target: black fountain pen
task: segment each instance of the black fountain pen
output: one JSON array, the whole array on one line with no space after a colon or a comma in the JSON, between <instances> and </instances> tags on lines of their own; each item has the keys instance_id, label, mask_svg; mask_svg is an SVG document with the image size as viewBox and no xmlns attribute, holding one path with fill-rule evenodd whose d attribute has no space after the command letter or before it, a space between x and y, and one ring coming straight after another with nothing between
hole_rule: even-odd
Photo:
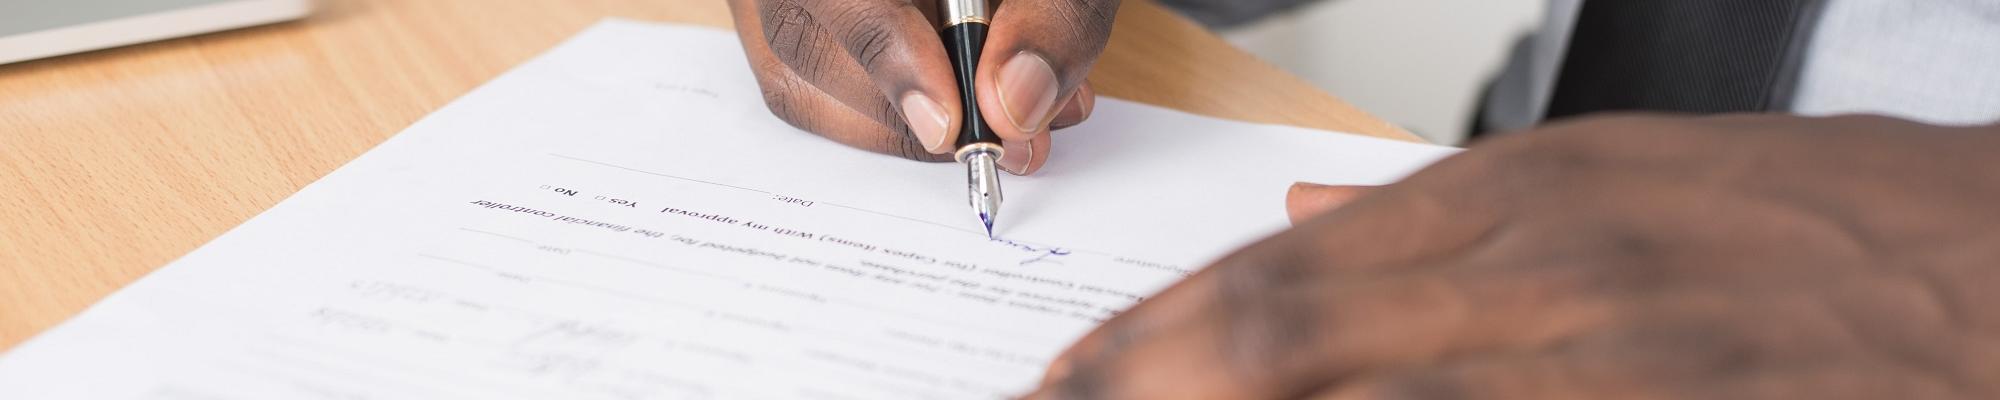
<instances>
[{"instance_id":1,"label":"black fountain pen","mask_svg":"<svg viewBox=\"0 0 2000 400\"><path fill-rule=\"evenodd\" d=\"M941 8L943 17L941 34L951 61L961 96L961 103L965 118L956 142L955 160L966 164L968 171L969 202L984 226L989 237L993 237L993 229L1003 198L999 181L997 162L1004 153L999 137L985 121L979 110L976 93L976 71L988 30L988 8L986 0L941 0Z\"/></svg>"}]
</instances>

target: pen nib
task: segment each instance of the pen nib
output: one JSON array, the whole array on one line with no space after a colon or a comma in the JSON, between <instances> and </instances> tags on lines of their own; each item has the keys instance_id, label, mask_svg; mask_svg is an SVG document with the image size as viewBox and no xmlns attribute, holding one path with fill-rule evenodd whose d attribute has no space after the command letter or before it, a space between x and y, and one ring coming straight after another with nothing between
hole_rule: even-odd
<instances>
[{"instance_id":1,"label":"pen nib","mask_svg":"<svg viewBox=\"0 0 2000 400\"><path fill-rule=\"evenodd\" d=\"M997 166L998 146L989 146L992 148L975 150L961 156L968 167L968 196L970 204L987 232L989 239L994 237L993 227L1003 198L1000 187Z\"/></svg>"},{"instance_id":2,"label":"pen nib","mask_svg":"<svg viewBox=\"0 0 2000 400\"><path fill-rule=\"evenodd\" d=\"M989 239L994 239L993 228L993 222L989 215L982 212L979 216L986 230Z\"/></svg>"}]
</instances>

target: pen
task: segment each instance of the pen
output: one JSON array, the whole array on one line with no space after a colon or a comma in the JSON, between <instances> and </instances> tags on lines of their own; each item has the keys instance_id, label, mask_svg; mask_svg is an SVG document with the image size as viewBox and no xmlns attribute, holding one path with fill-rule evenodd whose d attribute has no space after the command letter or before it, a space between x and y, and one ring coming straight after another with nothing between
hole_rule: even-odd
<instances>
[{"instance_id":1,"label":"pen","mask_svg":"<svg viewBox=\"0 0 2000 400\"><path fill-rule=\"evenodd\" d=\"M989 238L993 238L993 229L1003 197L1001 193L997 164L1004 152L1001 141L984 119L977 104L975 72L985 42L989 23L987 0L941 0L942 24L941 35L952 64L961 96L961 102L965 117L956 144L955 159L968 167L968 201L984 226Z\"/></svg>"}]
</instances>

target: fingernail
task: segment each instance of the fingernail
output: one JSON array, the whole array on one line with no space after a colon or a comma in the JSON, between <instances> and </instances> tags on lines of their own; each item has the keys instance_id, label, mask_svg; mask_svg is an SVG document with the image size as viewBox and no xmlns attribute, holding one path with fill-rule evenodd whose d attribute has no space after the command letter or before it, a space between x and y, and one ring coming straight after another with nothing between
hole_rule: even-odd
<instances>
[{"instance_id":1,"label":"fingernail","mask_svg":"<svg viewBox=\"0 0 2000 400\"><path fill-rule=\"evenodd\" d=\"M1045 59L1031 52L1024 51L1016 55L1002 67L996 78L996 85L1003 110L1017 129L1025 133L1038 133L1048 121L1059 90L1054 71Z\"/></svg>"},{"instance_id":2,"label":"fingernail","mask_svg":"<svg viewBox=\"0 0 2000 400\"><path fill-rule=\"evenodd\" d=\"M1081 123L1087 119L1089 106L1083 103L1089 101L1084 98L1087 93L1079 91L1067 101L1050 124L1050 129L1061 129L1076 125Z\"/></svg>"},{"instance_id":3,"label":"fingernail","mask_svg":"<svg viewBox=\"0 0 2000 400\"><path fill-rule=\"evenodd\" d=\"M1295 225L1339 208L1357 198L1373 188L1372 187L1348 185L1327 185L1299 182L1292 186L1286 196L1286 212Z\"/></svg>"},{"instance_id":4,"label":"fingernail","mask_svg":"<svg viewBox=\"0 0 2000 400\"><path fill-rule=\"evenodd\" d=\"M949 129L949 115L941 105L920 93L912 92L901 99L904 116L908 119L907 123L913 133L927 150L936 153L942 152L944 148L945 137Z\"/></svg>"},{"instance_id":5,"label":"fingernail","mask_svg":"<svg viewBox=\"0 0 2000 400\"><path fill-rule=\"evenodd\" d=\"M1086 83L1080 86L1075 97L1074 101L1078 103L1082 115L1086 118L1091 114L1094 109L1095 101L1095 97L1094 88L1086 82Z\"/></svg>"},{"instance_id":6,"label":"fingernail","mask_svg":"<svg viewBox=\"0 0 2000 400\"><path fill-rule=\"evenodd\" d=\"M1332 188L1333 186L1314 183L1306 182L1295 182L1292 186L1291 190L1296 191L1300 191L1322 189Z\"/></svg>"},{"instance_id":7,"label":"fingernail","mask_svg":"<svg viewBox=\"0 0 2000 400\"><path fill-rule=\"evenodd\" d=\"M1033 146L1026 142L1008 142L1003 144L1004 153L998 163L1001 169L1015 175L1026 175L1029 164L1032 159Z\"/></svg>"}]
</instances>

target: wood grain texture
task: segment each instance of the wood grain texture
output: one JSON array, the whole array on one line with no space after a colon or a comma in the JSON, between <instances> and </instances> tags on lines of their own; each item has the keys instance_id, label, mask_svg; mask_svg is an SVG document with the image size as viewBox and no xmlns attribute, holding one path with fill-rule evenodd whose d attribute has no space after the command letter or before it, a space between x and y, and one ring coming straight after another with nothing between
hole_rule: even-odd
<instances>
[{"instance_id":1,"label":"wood grain texture","mask_svg":"<svg viewBox=\"0 0 2000 400\"><path fill-rule=\"evenodd\" d=\"M606 17L728 26L728 11L722 0L323 0L314 16L301 21L9 65L0 66L0 349L7 349L79 312L97 300L248 219L468 90ZM1416 140L1398 128L1374 118L1241 51L1154 4L1127 0L1110 45L1091 78L1100 93L1207 115Z\"/></svg>"}]
</instances>

